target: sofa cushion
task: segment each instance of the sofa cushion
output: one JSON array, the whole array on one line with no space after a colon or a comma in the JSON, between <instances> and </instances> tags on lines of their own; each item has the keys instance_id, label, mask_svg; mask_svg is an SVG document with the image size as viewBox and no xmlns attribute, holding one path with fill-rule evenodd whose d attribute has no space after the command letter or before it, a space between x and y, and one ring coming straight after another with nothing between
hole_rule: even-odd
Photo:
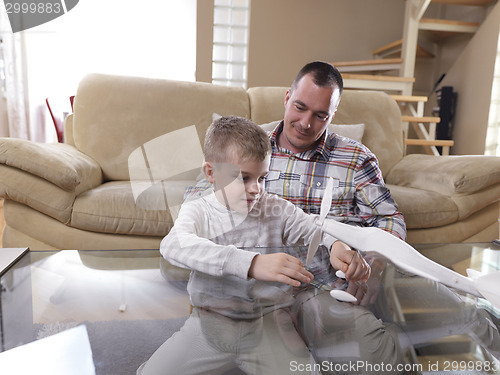
<instances>
[{"instance_id":1,"label":"sofa cushion","mask_svg":"<svg viewBox=\"0 0 500 375\"><path fill-rule=\"evenodd\" d=\"M465 219L444 226L415 229L409 229L407 241L412 244L423 243L447 243L467 241L468 242L478 242L477 238L473 239L470 238L493 226L498 228L498 218L499 206L496 204L490 204L490 205L474 213ZM497 237L488 234L479 240L483 242L488 242ZM493 232L498 234L497 228Z\"/></svg>"},{"instance_id":2,"label":"sofa cushion","mask_svg":"<svg viewBox=\"0 0 500 375\"><path fill-rule=\"evenodd\" d=\"M458 207L459 215L459 220L465 219L475 212L480 210L496 201L500 201L500 184L496 184L479 191L472 194L457 194L451 197Z\"/></svg>"},{"instance_id":3,"label":"sofa cushion","mask_svg":"<svg viewBox=\"0 0 500 375\"><path fill-rule=\"evenodd\" d=\"M19 169L0 164L0 196L10 200L19 202L34 209L63 223L69 223L70 219L72 206L75 199L75 192L66 191L44 179L38 177L32 174Z\"/></svg>"},{"instance_id":4,"label":"sofa cushion","mask_svg":"<svg viewBox=\"0 0 500 375\"><path fill-rule=\"evenodd\" d=\"M92 74L83 79L80 83L74 103L73 132L74 143L79 150L93 158L101 165L105 180L129 180L127 160L131 152L150 140L176 130L195 125L197 129L200 142L203 142L206 130L210 124L213 111L222 115L234 115L249 117L249 103L246 91L242 88L212 85L207 83L174 81L133 77L126 77Z\"/></svg>"},{"instance_id":5,"label":"sofa cushion","mask_svg":"<svg viewBox=\"0 0 500 375\"><path fill-rule=\"evenodd\" d=\"M427 190L387 184L395 201L397 202L399 209L404 215L408 229L416 229L437 227L457 222L465 219L477 212L490 205L495 201L500 199L500 185L491 186L476 193L472 194L458 194L451 197L450 196Z\"/></svg>"},{"instance_id":6,"label":"sofa cushion","mask_svg":"<svg viewBox=\"0 0 500 375\"><path fill-rule=\"evenodd\" d=\"M457 194L468 194L477 192L487 187L500 183L500 158L493 156L463 156L459 155L435 157L431 155L419 155L415 154L406 156L394 167L386 178L388 183L433 191L450 196Z\"/></svg>"},{"instance_id":7,"label":"sofa cushion","mask_svg":"<svg viewBox=\"0 0 500 375\"><path fill-rule=\"evenodd\" d=\"M458 208L454 201L449 197L435 192L412 188L387 184L388 187L400 210L403 214L405 218L407 229L426 228L444 225L456 222L459 217L459 213Z\"/></svg>"},{"instance_id":8,"label":"sofa cushion","mask_svg":"<svg viewBox=\"0 0 500 375\"><path fill-rule=\"evenodd\" d=\"M27 172L40 177L56 185L62 189L70 191L73 190L84 181L88 184L87 180L91 180L94 185L101 182L101 169L91 158L79 152L73 147L69 145L61 143L40 143L14 138L5 138L0 140L0 164L4 164Z\"/></svg>"},{"instance_id":9,"label":"sofa cushion","mask_svg":"<svg viewBox=\"0 0 500 375\"><path fill-rule=\"evenodd\" d=\"M193 185L195 181L174 181L164 182L153 185L148 181L134 181L133 184L142 184L148 188L134 186L143 193L134 199L133 188L130 181L112 181L79 195L75 201L71 218L71 226L89 231L118 234L126 234L150 236L165 236L173 225L174 219L182 202L184 189L188 185Z\"/></svg>"},{"instance_id":10,"label":"sofa cushion","mask_svg":"<svg viewBox=\"0 0 500 375\"><path fill-rule=\"evenodd\" d=\"M64 224L20 203L8 200L5 204L5 215L8 222L2 239L6 247L24 247L29 246L31 250L72 249L92 250L125 249L158 249L162 236L152 236L124 235L94 232L81 230Z\"/></svg>"}]
</instances>

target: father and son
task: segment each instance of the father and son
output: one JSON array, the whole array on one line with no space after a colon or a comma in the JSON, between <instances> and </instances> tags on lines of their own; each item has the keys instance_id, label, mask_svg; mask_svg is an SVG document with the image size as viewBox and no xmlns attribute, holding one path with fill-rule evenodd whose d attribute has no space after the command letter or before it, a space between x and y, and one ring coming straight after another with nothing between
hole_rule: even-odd
<instances>
[{"instance_id":1,"label":"father and son","mask_svg":"<svg viewBox=\"0 0 500 375\"><path fill-rule=\"evenodd\" d=\"M327 131L340 102L343 86L342 77L336 68L328 63L316 61L305 65L299 72L285 96L283 120L269 134L249 120L231 116L215 120L207 131L204 146L205 161L202 169L210 190L201 185L191 190L172 229L162 242L160 250L164 258L172 264L191 270L188 288L193 310L183 327L163 344L138 370L138 374L221 374L237 366L248 374L323 373L404 373L397 365L404 363L400 330L396 325L382 322L362 303L352 304L336 301L327 290L310 286L315 277L304 264L305 258L293 250L298 245L307 245L318 228L316 224L327 179L333 176L334 190L329 217L354 225L379 227L404 240L406 236L405 221L383 180L376 157L363 144ZM331 236L323 235L317 258L327 263L326 268L343 271L360 303L367 294L373 300L377 299L376 286L371 289L367 281L372 273L378 273L375 261ZM354 361L362 359L365 366L384 363L387 368L373 367L352 371L347 364L349 358Z\"/></svg>"}]
</instances>

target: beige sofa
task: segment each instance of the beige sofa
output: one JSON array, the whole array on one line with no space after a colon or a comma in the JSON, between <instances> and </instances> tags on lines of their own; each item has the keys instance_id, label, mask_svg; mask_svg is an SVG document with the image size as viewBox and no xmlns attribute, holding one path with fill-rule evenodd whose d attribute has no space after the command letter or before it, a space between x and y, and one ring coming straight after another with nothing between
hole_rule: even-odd
<instances>
[{"instance_id":1,"label":"beige sofa","mask_svg":"<svg viewBox=\"0 0 500 375\"><path fill-rule=\"evenodd\" d=\"M260 124L282 119L285 88L261 87L247 90L208 84L101 75L88 75L79 85L74 104L74 114L67 119L65 131L66 144L44 144L9 138L0 139L0 196L4 197L6 226L3 235L3 247L28 246L32 249L109 249L158 248L160 240L171 228L186 185L194 183L199 174L203 136L214 114L245 116ZM409 243L475 241L489 241L498 236L500 185L500 157L438 157L423 155L404 155L402 126L398 106L388 95L379 92L345 91L334 124L365 124L362 140L378 157L383 175L407 221Z\"/></svg>"}]
</instances>

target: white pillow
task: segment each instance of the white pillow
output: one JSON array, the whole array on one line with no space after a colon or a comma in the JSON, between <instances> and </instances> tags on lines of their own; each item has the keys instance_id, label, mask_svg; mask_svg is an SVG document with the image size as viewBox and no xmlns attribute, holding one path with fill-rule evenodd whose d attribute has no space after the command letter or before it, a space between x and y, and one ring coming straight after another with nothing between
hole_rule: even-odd
<instances>
[{"instance_id":1,"label":"white pillow","mask_svg":"<svg viewBox=\"0 0 500 375\"><path fill-rule=\"evenodd\" d=\"M329 132L332 133L332 132L344 137L346 137L357 141L361 143L365 128L364 122L359 124L329 124Z\"/></svg>"},{"instance_id":2,"label":"white pillow","mask_svg":"<svg viewBox=\"0 0 500 375\"><path fill-rule=\"evenodd\" d=\"M282 121L280 120L276 121L275 121L268 123L259 125L266 131L270 131L274 130L274 128Z\"/></svg>"}]
</instances>

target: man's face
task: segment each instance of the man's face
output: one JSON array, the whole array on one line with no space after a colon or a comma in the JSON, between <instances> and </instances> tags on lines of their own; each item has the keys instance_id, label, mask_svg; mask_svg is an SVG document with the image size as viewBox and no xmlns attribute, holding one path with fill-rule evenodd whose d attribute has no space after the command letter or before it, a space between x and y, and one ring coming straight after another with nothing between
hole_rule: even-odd
<instances>
[{"instance_id":1,"label":"man's face","mask_svg":"<svg viewBox=\"0 0 500 375\"><path fill-rule=\"evenodd\" d=\"M316 143L323 134L335 114L340 98L340 92L338 87L320 87L315 84L310 74L308 74L301 79L293 91L288 90L285 99L284 128L278 139L279 145L295 153L298 153L312 149L316 147Z\"/></svg>"},{"instance_id":2,"label":"man's face","mask_svg":"<svg viewBox=\"0 0 500 375\"><path fill-rule=\"evenodd\" d=\"M264 192L265 184L265 178L269 171L270 156L268 156L262 161L247 160L234 163L220 163L214 166L213 173L209 181L215 184L215 193L218 200L228 208L235 211L246 213L250 211Z\"/></svg>"}]
</instances>

